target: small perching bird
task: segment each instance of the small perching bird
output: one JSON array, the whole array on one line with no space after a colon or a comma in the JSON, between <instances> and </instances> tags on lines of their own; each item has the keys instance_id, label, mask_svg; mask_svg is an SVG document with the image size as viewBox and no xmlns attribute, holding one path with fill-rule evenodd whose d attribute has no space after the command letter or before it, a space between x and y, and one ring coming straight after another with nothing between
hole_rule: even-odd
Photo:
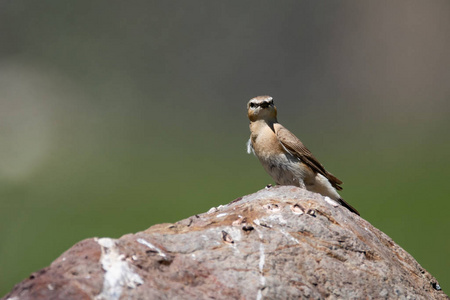
<instances>
[{"instance_id":1,"label":"small perching bird","mask_svg":"<svg viewBox=\"0 0 450 300\"><path fill-rule=\"evenodd\" d=\"M295 135L281 125L277 120L277 110L273 102L273 98L269 96L259 96L250 100L247 105L251 134L248 143L248 153L253 152L258 158L265 169L278 185L292 185L327 196L334 200L351 211L359 215L358 211L342 199L336 190L342 190L342 181L327 171Z\"/></svg>"}]
</instances>

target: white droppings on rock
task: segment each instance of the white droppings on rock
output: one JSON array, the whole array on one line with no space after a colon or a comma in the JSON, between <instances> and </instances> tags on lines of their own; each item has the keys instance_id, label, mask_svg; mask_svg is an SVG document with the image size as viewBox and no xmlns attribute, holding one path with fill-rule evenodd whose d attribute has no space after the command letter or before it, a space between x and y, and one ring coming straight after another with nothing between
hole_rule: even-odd
<instances>
[{"instance_id":1,"label":"white droppings on rock","mask_svg":"<svg viewBox=\"0 0 450 300\"><path fill-rule=\"evenodd\" d=\"M101 247L102 254L100 260L103 270L105 271L102 292L94 298L97 300L106 299L118 300L121 296L123 287L134 288L138 285L144 284L142 278L132 270L128 264L124 259L124 255L120 254L118 248L114 239L106 238L101 238L96 240Z\"/></svg>"},{"instance_id":2,"label":"white droppings on rock","mask_svg":"<svg viewBox=\"0 0 450 300\"><path fill-rule=\"evenodd\" d=\"M257 294L257 298L255 299L260 300L262 299L262 293L261 289L259 289Z\"/></svg>"},{"instance_id":3,"label":"white droppings on rock","mask_svg":"<svg viewBox=\"0 0 450 300\"><path fill-rule=\"evenodd\" d=\"M293 237L293 236L282 229L278 230L286 237L290 240L297 244L300 244L299 240Z\"/></svg>"},{"instance_id":4,"label":"white droppings on rock","mask_svg":"<svg viewBox=\"0 0 450 300\"><path fill-rule=\"evenodd\" d=\"M226 213L220 213L222 214L218 214L216 217L218 218L223 217L229 215Z\"/></svg>"},{"instance_id":5,"label":"white droppings on rock","mask_svg":"<svg viewBox=\"0 0 450 300\"><path fill-rule=\"evenodd\" d=\"M158 253L158 255L159 255L164 258L167 258L167 255L160 249L144 239L140 238L136 240L138 241L138 242L146 246L152 250Z\"/></svg>"},{"instance_id":6,"label":"white droppings on rock","mask_svg":"<svg viewBox=\"0 0 450 300\"><path fill-rule=\"evenodd\" d=\"M219 210L215 207L213 207L209 209L207 213L208 214L213 213L218 211Z\"/></svg>"},{"instance_id":7,"label":"white droppings on rock","mask_svg":"<svg viewBox=\"0 0 450 300\"><path fill-rule=\"evenodd\" d=\"M265 252L263 240L263 234L260 230L255 228L258 234L260 239L259 246L259 251L260 257L258 267L259 267L260 279L260 286L258 289L257 295L256 299L258 300L262 299L262 291L265 287L266 282L266 278L264 276L265 255ZM258 222L259 224L259 219Z\"/></svg>"}]
</instances>

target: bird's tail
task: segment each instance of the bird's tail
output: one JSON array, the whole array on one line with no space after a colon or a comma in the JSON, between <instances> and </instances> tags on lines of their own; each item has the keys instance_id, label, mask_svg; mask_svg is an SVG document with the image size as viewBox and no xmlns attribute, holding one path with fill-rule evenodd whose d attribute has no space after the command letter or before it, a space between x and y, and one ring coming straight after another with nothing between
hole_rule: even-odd
<instances>
[{"instance_id":1,"label":"bird's tail","mask_svg":"<svg viewBox=\"0 0 450 300\"><path fill-rule=\"evenodd\" d=\"M343 182L336 177L332 174L328 172L327 171L327 176L326 176L329 181L335 189L339 191L342 190L342 187L340 186Z\"/></svg>"},{"instance_id":2,"label":"bird's tail","mask_svg":"<svg viewBox=\"0 0 450 300\"><path fill-rule=\"evenodd\" d=\"M341 198L339 198L338 201L338 203L345 207L352 212L358 215L358 216L360 215L358 211L353 207Z\"/></svg>"}]
</instances>

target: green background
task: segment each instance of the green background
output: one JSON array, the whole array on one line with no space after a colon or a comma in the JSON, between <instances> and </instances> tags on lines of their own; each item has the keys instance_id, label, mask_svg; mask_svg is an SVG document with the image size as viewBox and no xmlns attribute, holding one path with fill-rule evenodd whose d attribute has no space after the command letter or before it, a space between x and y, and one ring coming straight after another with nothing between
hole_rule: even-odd
<instances>
[{"instance_id":1,"label":"green background","mask_svg":"<svg viewBox=\"0 0 450 300\"><path fill-rule=\"evenodd\" d=\"M360 211L363 217L394 239L439 281L444 291L450 288L449 235L450 153L450 2L446 1L138 1L37 1L3 0L0 7L0 297L33 272L48 265L64 251L80 240L91 237L119 237L124 234L144 230L154 224L179 220L256 191L272 182L255 157L247 155L245 144L249 136L246 102L255 95L268 94L274 97L281 122L301 139L329 171L345 182L342 196Z\"/></svg>"}]
</instances>

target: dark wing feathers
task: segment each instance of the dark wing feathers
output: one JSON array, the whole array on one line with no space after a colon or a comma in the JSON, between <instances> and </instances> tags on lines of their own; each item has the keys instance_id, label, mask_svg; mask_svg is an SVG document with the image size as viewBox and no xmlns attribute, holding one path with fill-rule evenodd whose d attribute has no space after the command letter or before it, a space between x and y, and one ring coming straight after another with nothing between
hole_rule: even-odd
<instances>
[{"instance_id":1,"label":"dark wing feathers","mask_svg":"<svg viewBox=\"0 0 450 300\"><path fill-rule=\"evenodd\" d=\"M341 198L339 199L338 200L339 204L340 204L345 207L352 212L358 215L360 215L360 213L353 207Z\"/></svg>"},{"instance_id":2,"label":"dark wing feathers","mask_svg":"<svg viewBox=\"0 0 450 300\"><path fill-rule=\"evenodd\" d=\"M280 143L281 143L283 147L293 155L297 157L304 163L309 166L312 170L323 175L329 180L333 187L338 190L342 190L342 187L338 185L342 184L342 181L330 173L325 170L325 169L307 148L303 144L297 137L288 130L280 125L276 129L276 134Z\"/></svg>"}]
</instances>

